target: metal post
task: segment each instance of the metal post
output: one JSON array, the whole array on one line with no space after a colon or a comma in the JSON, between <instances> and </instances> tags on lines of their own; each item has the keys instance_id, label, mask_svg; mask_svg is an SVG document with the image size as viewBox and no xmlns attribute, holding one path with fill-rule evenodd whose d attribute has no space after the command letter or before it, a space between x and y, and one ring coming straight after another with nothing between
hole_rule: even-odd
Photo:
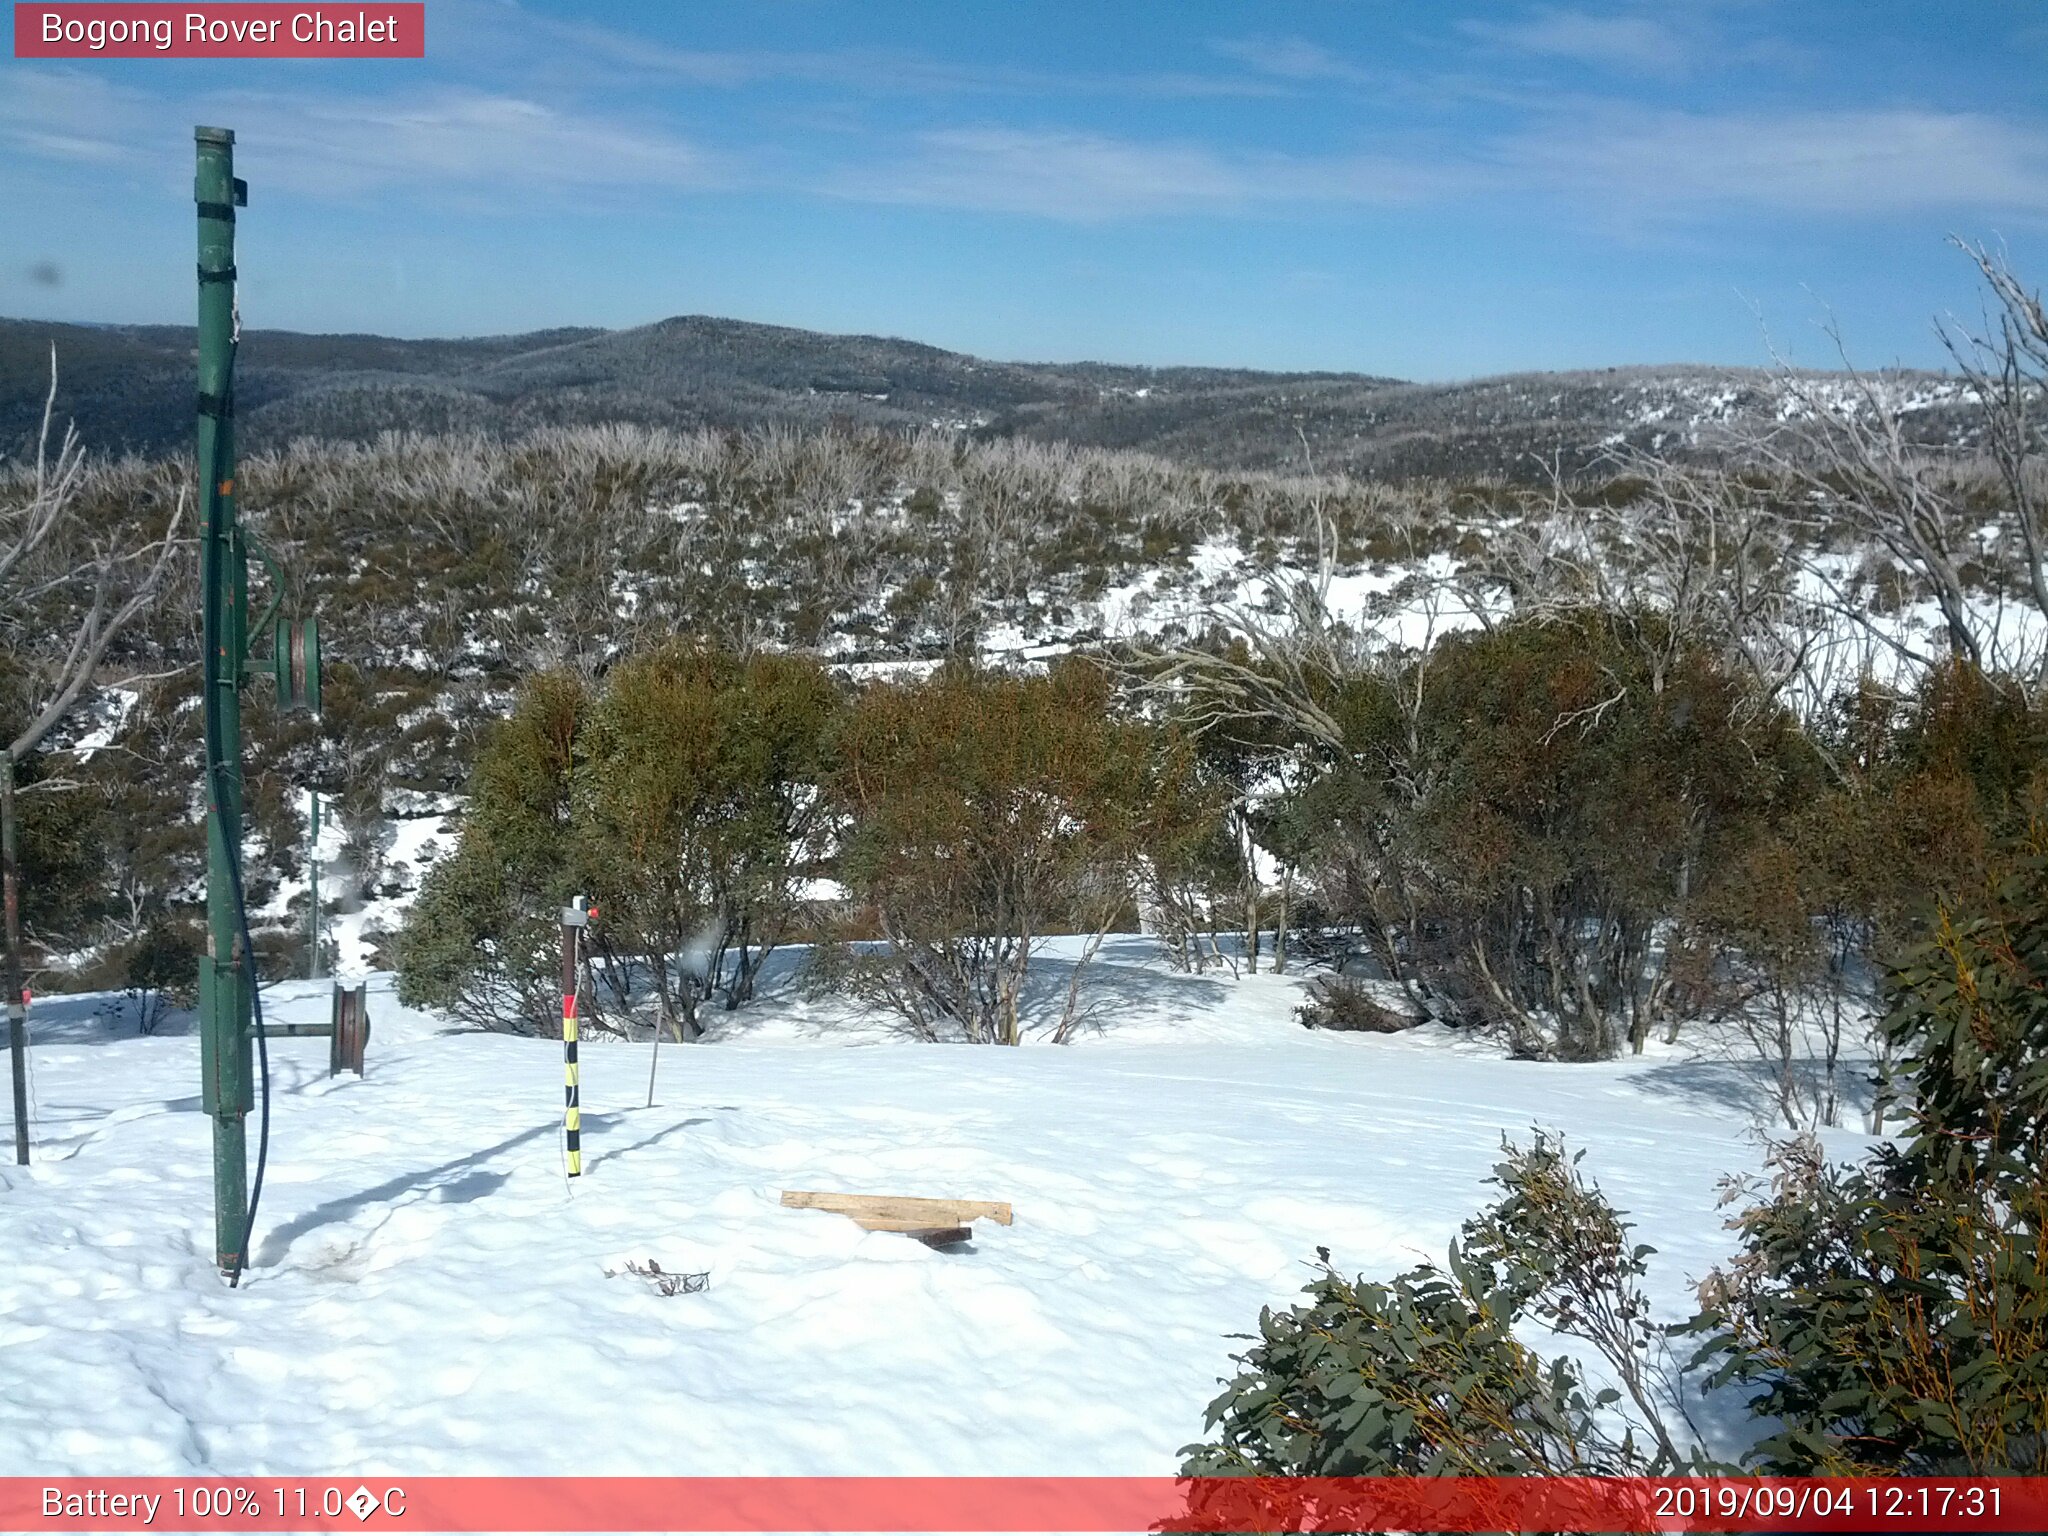
<instances>
[{"instance_id":1,"label":"metal post","mask_svg":"<svg viewBox=\"0 0 2048 1536\"><path fill-rule=\"evenodd\" d=\"M202 628L208 807L208 950L200 965L202 1103L213 1122L216 1261L224 1271L239 1270L247 1224L246 1116L252 1107L251 1001L235 896L242 826L242 791L239 692L246 649L247 558L235 511L232 367L236 331L234 241L238 186L233 175L233 133L223 128L196 128L198 260L198 358L197 471L202 509Z\"/></svg>"},{"instance_id":2,"label":"metal post","mask_svg":"<svg viewBox=\"0 0 2048 1536\"><path fill-rule=\"evenodd\" d=\"M658 1004L657 1015L654 1025L646 1108L654 1108L654 1102L662 1020L661 1016L666 1010Z\"/></svg>"},{"instance_id":3,"label":"metal post","mask_svg":"<svg viewBox=\"0 0 2048 1536\"><path fill-rule=\"evenodd\" d=\"M19 918L18 839L16 821L15 764L11 753L0 751L0 885L4 885L5 986L12 1081L12 1100L17 1164L25 1166L30 1163L26 1070L25 981L21 965Z\"/></svg>"},{"instance_id":4,"label":"metal post","mask_svg":"<svg viewBox=\"0 0 2048 1536\"><path fill-rule=\"evenodd\" d=\"M575 904L561 911L563 1012L562 1017L565 1070L565 1137L566 1171L569 1177L581 1176L582 1168L580 1145L580 1090L578 1056L578 960L579 940L590 919L580 897Z\"/></svg>"},{"instance_id":5,"label":"metal post","mask_svg":"<svg viewBox=\"0 0 2048 1536\"><path fill-rule=\"evenodd\" d=\"M323 973L321 949L321 913L318 878L319 864L320 799L318 791L309 791L310 809L310 845L308 863L309 885L309 979L319 979Z\"/></svg>"}]
</instances>

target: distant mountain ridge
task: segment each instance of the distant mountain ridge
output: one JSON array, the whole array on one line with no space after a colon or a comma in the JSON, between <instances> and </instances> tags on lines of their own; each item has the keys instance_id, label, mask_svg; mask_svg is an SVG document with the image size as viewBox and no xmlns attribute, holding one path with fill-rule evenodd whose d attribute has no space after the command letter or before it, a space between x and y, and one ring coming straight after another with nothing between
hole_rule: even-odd
<instances>
[{"instance_id":1,"label":"distant mountain ridge","mask_svg":"<svg viewBox=\"0 0 2048 1536\"><path fill-rule=\"evenodd\" d=\"M369 335L251 331L243 334L236 387L245 448L302 437L360 439L395 429L515 434L541 425L625 421L682 427L844 420L888 428L932 428L1139 449L1228 470L1300 465L1304 436L1317 468L1390 476L1525 473L1556 456L1571 469L1622 443L1661 449L1676 444L1709 449L1726 434L1783 418L1788 398L1781 379L1767 371L1684 365L1514 375L1450 384L1420 384L1360 373L997 362L900 339L838 334L686 315L623 331L570 328L482 338L406 340ZM40 419L51 344L59 353L59 409L97 450L179 451L191 441L194 335L188 327L73 324L0 319L0 444L13 451ZM1893 373L1883 383L1923 417L1928 435L1952 442L1962 431L1955 382L1939 374Z\"/></svg>"}]
</instances>

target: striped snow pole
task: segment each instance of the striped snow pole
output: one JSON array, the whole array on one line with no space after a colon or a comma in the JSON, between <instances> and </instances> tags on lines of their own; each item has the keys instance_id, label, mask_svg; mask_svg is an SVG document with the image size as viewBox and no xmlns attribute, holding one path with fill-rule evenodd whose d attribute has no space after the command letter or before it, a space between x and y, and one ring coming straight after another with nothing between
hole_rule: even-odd
<instances>
[{"instance_id":1,"label":"striped snow pole","mask_svg":"<svg viewBox=\"0 0 2048 1536\"><path fill-rule=\"evenodd\" d=\"M569 1177L581 1176L582 1168L580 1141L580 1093L578 1056L577 965L580 936L588 924L589 915L580 896L573 905L562 909L562 978L563 1006L562 1023L565 1075L565 1105L564 1118L566 1171Z\"/></svg>"}]
</instances>

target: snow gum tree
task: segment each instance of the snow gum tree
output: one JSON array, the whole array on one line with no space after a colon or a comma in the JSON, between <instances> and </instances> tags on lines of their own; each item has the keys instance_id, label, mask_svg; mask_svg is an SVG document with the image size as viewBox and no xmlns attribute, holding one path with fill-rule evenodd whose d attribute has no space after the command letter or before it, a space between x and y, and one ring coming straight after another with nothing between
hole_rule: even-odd
<instances>
[{"instance_id":1,"label":"snow gum tree","mask_svg":"<svg viewBox=\"0 0 2048 1536\"><path fill-rule=\"evenodd\" d=\"M1967 899L1990 879L1998 847L2023 832L2048 802L2048 709L2014 679L1986 675L1965 660L1934 666L1910 694L1865 684L1836 697L1809 729L1830 770L1826 783L1743 851L1734 878L1718 883L1697 906L1694 937L1715 962L1714 1011L1728 1022L1731 1043L1747 1047L1770 1071L1784 1122L1794 1129L1838 1124L1844 1096L1844 1060L1861 1057L1874 1036L1881 1055L1888 1041L1874 1026L1882 1013L1882 956L1931 932L1935 901ZM1873 1106L1873 1130L1884 1110Z\"/></svg>"},{"instance_id":2,"label":"snow gum tree","mask_svg":"<svg viewBox=\"0 0 2048 1536\"><path fill-rule=\"evenodd\" d=\"M1701 1287L1700 1360L1749 1391L1751 1412L1773 1431L1751 1454L1758 1471L1834 1475L2037 1475L2048 1469L2048 1153L2048 823L2036 822L1994 861L2002 868L1961 906L1942 905L1930 936L1897 954L1885 982L1891 1010L1883 1024L1908 1135L1881 1144L1862 1166L1831 1168L1810 1136L1777 1148L1769 1188L1731 1184L1730 1201L1752 1197L1729 1224L1741 1235L1742 1253Z\"/></svg>"},{"instance_id":3,"label":"snow gum tree","mask_svg":"<svg viewBox=\"0 0 2048 1536\"><path fill-rule=\"evenodd\" d=\"M851 819L840 869L854 895L871 908L887 944L886 956L863 970L867 986L924 1038L1017 1045L1027 1024L1026 980L1034 947L1049 933L1081 933L1083 968L1117 920L1130 916L1143 852L1176 832L1166 825L1193 804L1190 796L1161 789L1161 733L1141 721L1116 717L1107 672L1083 660L1067 660L1042 677L1003 676L950 666L924 682L873 685L855 703L840 734L837 792ZM1053 1038L1066 1038L1082 1021L1079 968L1050 1019Z\"/></svg>"},{"instance_id":4,"label":"snow gum tree","mask_svg":"<svg viewBox=\"0 0 2048 1536\"><path fill-rule=\"evenodd\" d=\"M416 1006L438 1006L487 1026L546 1031L558 1017L558 909L578 893L591 898L603 916L591 931L593 974L605 997L586 987L585 1017L603 1028L602 1002L629 1014L643 985L650 989L658 1021L693 1036L701 1003L717 995L733 1008L750 998L764 958L785 939L830 825L819 781L838 694L821 667L805 657L761 654L747 658L674 641L621 662L594 688L566 671L536 676L480 752L459 847L427 880L400 943L401 994Z\"/></svg>"},{"instance_id":5,"label":"snow gum tree","mask_svg":"<svg viewBox=\"0 0 2048 1536\"><path fill-rule=\"evenodd\" d=\"M1710 652L1686 647L1651 670L1648 648L1620 636L1614 616L1584 613L1448 636L1430 650L1332 684L1325 710L1345 744L1302 794L1301 818L1320 829L1318 883L1326 907L1357 923L1383 966L1426 1011L1460 1024L1501 1027L1518 1054L1591 1060L1642 1042L1691 1006L1682 945L1693 910L1736 870L1738 855L1811 786L1818 766L1788 715L1756 706L1739 681ZM1630 622L1655 627L1657 615L1637 615Z\"/></svg>"},{"instance_id":6,"label":"snow gum tree","mask_svg":"<svg viewBox=\"0 0 2048 1536\"><path fill-rule=\"evenodd\" d=\"M831 825L820 789L828 731L841 701L819 664L800 656L765 654L744 658L691 645L672 645L621 664L608 675L583 738L574 814L581 856L603 915L602 942L644 958L661 1018L687 1037L696 1031L699 1003L719 994L729 1010L751 998L762 962L791 932L802 887L824 849Z\"/></svg>"},{"instance_id":7,"label":"snow gum tree","mask_svg":"<svg viewBox=\"0 0 2048 1536\"><path fill-rule=\"evenodd\" d=\"M560 1020L558 912L583 883L570 819L577 737L591 705L587 686L573 674L554 671L529 680L511 716L492 732L479 754L458 849L429 874L398 942L399 995L408 1006L441 1009L481 1027L543 1034Z\"/></svg>"}]
</instances>

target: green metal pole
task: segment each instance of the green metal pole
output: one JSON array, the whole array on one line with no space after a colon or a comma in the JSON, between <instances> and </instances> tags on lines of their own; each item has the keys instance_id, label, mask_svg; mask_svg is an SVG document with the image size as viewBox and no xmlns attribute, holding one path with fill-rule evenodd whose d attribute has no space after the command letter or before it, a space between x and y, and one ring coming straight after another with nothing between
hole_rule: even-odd
<instances>
[{"instance_id":1,"label":"green metal pole","mask_svg":"<svg viewBox=\"0 0 2048 1536\"><path fill-rule=\"evenodd\" d=\"M310 846L308 863L309 885L309 979L319 979L323 971L321 949L321 912L318 875L319 867L320 798L317 791L310 791Z\"/></svg>"},{"instance_id":2,"label":"green metal pole","mask_svg":"<svg viewBox=\"0 0 2048 1536\"><path fill-rule=\"evenodd\" d=\"M233 132L222 128L196 128L198 241L198 358L197 471L202 509L202 587L208 817L208 951L200 966L202 1103L213 1122L216 1258L223 1271L240 1268L247 1221L246 1116L252 1106L251 1001L240 949L241 921L235 898L242 825L242 791L239 693L246 647L246 553L235 513L232 378L235 318Z\"/></svg>"}]
</instances>

